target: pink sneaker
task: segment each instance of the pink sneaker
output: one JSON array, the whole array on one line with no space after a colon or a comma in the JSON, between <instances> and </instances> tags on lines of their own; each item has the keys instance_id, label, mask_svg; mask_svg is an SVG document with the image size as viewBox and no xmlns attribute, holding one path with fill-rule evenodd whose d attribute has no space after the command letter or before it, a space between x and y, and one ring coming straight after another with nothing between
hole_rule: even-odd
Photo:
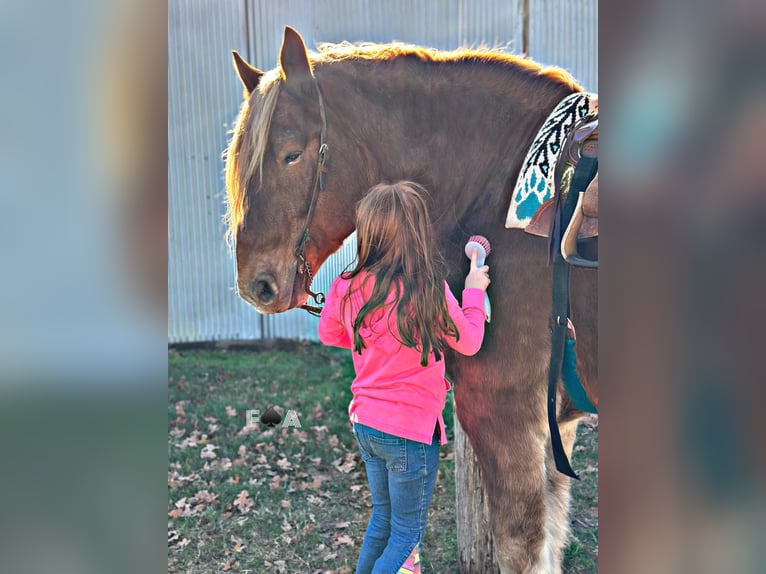
<instances>
[{"instance_id":1,"label":"pink sneaker","mask_svg":"<svg viewBox=\"0 0 766 574\"><path fill-rule=\"evenodd\" d=\"M416 545L412 552L408 557L404 564L400 568L396 574L421 574L420 560L419 551L419 547L420 546Z\"/></svg>"}]
</instances>

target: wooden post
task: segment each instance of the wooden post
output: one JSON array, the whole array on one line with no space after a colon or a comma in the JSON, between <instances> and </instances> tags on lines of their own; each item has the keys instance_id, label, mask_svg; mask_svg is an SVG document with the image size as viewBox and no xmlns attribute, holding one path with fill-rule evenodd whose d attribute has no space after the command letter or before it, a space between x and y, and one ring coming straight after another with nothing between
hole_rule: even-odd
<instances>
[{"instance_id":1,"label":"wooden post","mask_svg":"<svg viewBox=\"0 0 766 574\"><path fill-rule=\"evenodd\" d=\"M489 522L488 505L481 476L481 471L470 443L455 414L454 419L456 506L458 563L461 574L501 574L494 558L494 545Z\"/></svg>"}]
</instances>

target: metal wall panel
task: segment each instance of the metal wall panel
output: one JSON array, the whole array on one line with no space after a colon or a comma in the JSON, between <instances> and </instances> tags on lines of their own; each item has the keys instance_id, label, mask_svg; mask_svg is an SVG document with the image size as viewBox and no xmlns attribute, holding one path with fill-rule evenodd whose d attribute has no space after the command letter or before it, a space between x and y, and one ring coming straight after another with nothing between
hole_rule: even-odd
<instances>
[{"instance_id":1,"label":"metal wall panel","mask_svg":"<svg viewBox=\"0 0 766 574\"><path fill-rule=\"evenodd\" d=\"M598 0L529 0L529 55L537 62L556 65L568 70L587 91L598 92Z\"/></svg>"},{"instance_id":2,"label":"metal wall panel","mask_svg":"<svg viewBox=\"0 0 766 574\"><path fill-rule=\"evenodd\" d=\"M506 47L510 43L513 50L520 51L521 24L519 0L478 2L474 0L331 0L316 2L305 0L285 0L279 3L268 0L254 0L249 5L248 19L252 32L251 54L258 67L269 69L275 66L284 26L289 24L301 33L308 48L314 49L319 42L382 42L397 41L422 45L440 49L452 49L463 46L479 46Z\"/></svg>"},{"instance_id":3,"label":"metal wall panel","mask_svg":"<svg viewBox=\"0 0 766 574\"><path fill-rule=\"evenodd\" d=\"M522 0L280 0L170 0L168 19L168 151L169 155L168 336L170 342L281 337L315 339L317 319L298 309L279 315L262 316L235 295L234 261L225 243L223 162L221 156L241 101L242 89L230 65L230 50L236 49L261 70L275 67L285 24L299 30L310 50L320 42L400 41L443 49L486 45L517 53L522 52ZM567 68L587 90L597 91L597 0L529 0L529 54L537 61ZM332 281L355 258L354 236L321 268L314 281L314 288L325 292Z\"/></svg>"},{"instance_id":4,"label":"metal wall panel","mask_svg":"<svg viewBox=\"0 0 766 574\"><path fill-rule=\"evenodd\" d=\"M227 131L241 100L241 88L232 79L229 49L243 43L246 36L245 1L221 3L215 0L186 0L182 2L170 2L168 9L168 282L169 341L180 342L236 337L247 338L260 336L259 316L234 294L234 264L224 240L224 186L221 153L228 139Z\"/></svg>"}]
</instances>

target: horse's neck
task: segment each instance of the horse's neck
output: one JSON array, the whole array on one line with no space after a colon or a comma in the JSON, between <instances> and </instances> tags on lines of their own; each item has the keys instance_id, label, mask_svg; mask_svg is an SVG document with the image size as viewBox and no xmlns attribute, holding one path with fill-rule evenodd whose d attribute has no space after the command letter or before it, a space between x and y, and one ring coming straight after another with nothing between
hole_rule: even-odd
<instances>
[{"instance_id":1,"label":"horse's neck","mask_svg":"<svg viewBox=\"0 0 766 574\"><path fill-rule=\"evenodd\" d=\"M326 97L328 108L339 102L335 116L363 158L372 185L382 180L415 179L427 186L434 196L434 204L451 210L451 218L457 222L469 211L474 218L506 209L504 190L508 180L516 175L529 145L548 113L568 91L551 80L549 89L532 88L511 71L499 70L488 65L452 65L422 64L422 73L413 73L413 63L397 62L394 69L384 73L375 66L361 66L351 63L337 70L329 88L332 93ZM476 200L479 193L483 196L479 205ZM445 214L436 212L437 220Z\"/></svg>"}]
</instances>

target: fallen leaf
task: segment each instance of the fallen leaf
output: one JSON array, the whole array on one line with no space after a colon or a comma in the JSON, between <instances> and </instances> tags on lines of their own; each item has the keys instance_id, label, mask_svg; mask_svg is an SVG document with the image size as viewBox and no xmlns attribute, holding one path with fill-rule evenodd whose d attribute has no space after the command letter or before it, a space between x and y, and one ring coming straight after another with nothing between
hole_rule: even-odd
<instances>
[{"instance_id":1,"label":"fallen leaf","mask_svg":"<svg viewBox=\"0 0 766 574\"><path fill-rule=\"evenodd\" d=\"M353 539L349 536L345 534L344 534L337 536L335 540L335 545L348 545L353 546L355 543Z\"/></svg>"},{"instance_id":2,"label":"fallen leaf","mask_svg":"<svg viewBox=\"0 0 766 574\"><path fill-rule=\"evenodd\" d=\"M208 504L214 504L218 503L218 495L210 492L206 490L201 490L195 494L195 498L201 502Z\"/></svg>"},{"instance_id":3,"label":"fallen leaf","mask_svg":"<svg viewBox=\"0 0 766 574\"><path fill-rule=\"evenodd\" d=\"M343 458L343 462L335 465L336 469L344 473L348 473L355 469L356 465L355 454L350 452L346 454Z\"/></svg>"},{"instance_id":4,"label":"fallen leaf","mask_svg":"<svg viewBox=\"0 0 766 574\"><path fill-rule=\"evenodd\" d=\"M249 498L249 492L246 490L242 490L239 494L237 498L234 503L242 514L247 513L254 504L253 500Z\"/></svg>"},{"instance_id":5,"label":"fallen leaf","mask_svg":"<svg viewBox=\"0 0 766 574\"><path fill-rule=\"evenodd\" d=\"M220 447L215 446L211 444L207 444L200 453L200 457L204 459L215 459L217 456L214 451Z\"/></svg>"},{"instance_id":6,"label":"fallen leaf","mask_svg":"<svg viewBox=\"0 0 766 574\"><path fill-rule=\"evenodd\" d=\"M309 429L312 434L315 438L319 442L323 441L326 433L329 429L325 424L320 426L311 426Z\"/></svg>"},{"instance_id":7,"label":"fallen leaf","mask_svg":"<svg viewBox=\"0 0 766 574\"><path fill-rule=\"evenodd\" d=\"M183 538L178 544L181 548L185 548L190 542L191 541L187 538Z\"/></svg>"}]
</instances>

